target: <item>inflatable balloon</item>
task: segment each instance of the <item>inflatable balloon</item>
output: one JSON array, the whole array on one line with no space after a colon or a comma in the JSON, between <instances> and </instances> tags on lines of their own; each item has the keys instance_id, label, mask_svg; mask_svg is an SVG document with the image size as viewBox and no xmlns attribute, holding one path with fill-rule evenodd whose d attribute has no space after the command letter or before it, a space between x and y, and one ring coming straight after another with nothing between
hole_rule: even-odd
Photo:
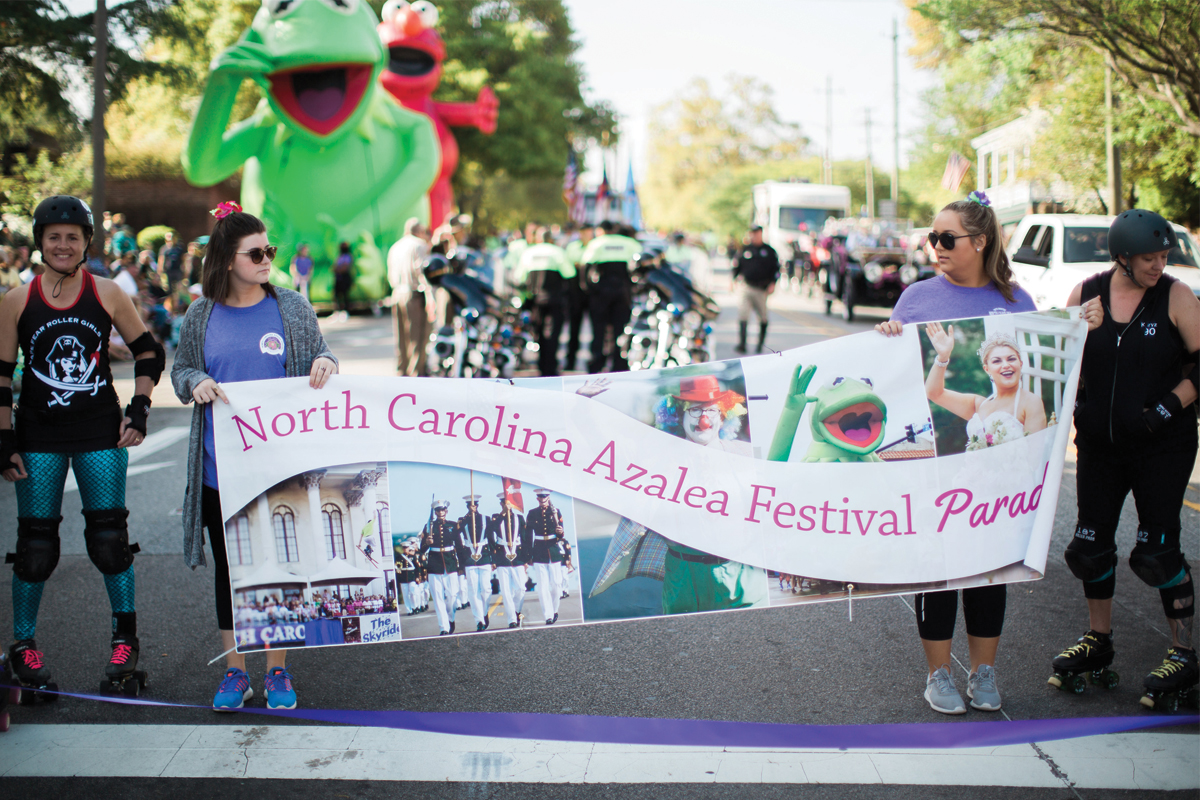
<instances>
[{"instance_id":1,"label":"inflatable balloon","mask_svg":"<svg viewBox=\"0 0 1200 800\"><path fill-rule=\"evenodd\" d=\"M427 220L427 192L439 173L440 161L436 131L427 116L405 109L377 87L387 56L376 31L376 16L365 0L265 0L242 39L216 57L182 157L185 177L196 186L215 185L243 167L242 206L263 219L279 252L273 265L272 282L289 286L288 265L298 245L308 243L315 266L309 297L317 304L332 299L331 265L343 240L354 246L356 279L350 298L360 303L376 301L389 293L383 253L403 232L404 220L415 215ZM245 78L257 82L267 95L250 118L228 127L237 92Z\"/></svg>"},{"instance_id":2,"label":"inflatable balloon","mask_svg":"<svg viewBox=\"0 0 1200 800\"><path fill-rule=\"evenodd\" d=\"M411 4L403 0L388 0L382 10L382 21L378 27L379 35L389 54L387 67L379 79L386 90L406 108L422 113L434 122L441 147L442 168L429 194L431 224L436 227L443 223L453 207L454 199L450 180L457 167L459 151L450 127L475 127L487 135L496 130L499 103L493 91L484 85L474 103L454 103L434 101L431 96L439 84L446 53L442 38L434 27L438 20L438 11L432 3L422 0Z\"/></svg>"}]
</instances>

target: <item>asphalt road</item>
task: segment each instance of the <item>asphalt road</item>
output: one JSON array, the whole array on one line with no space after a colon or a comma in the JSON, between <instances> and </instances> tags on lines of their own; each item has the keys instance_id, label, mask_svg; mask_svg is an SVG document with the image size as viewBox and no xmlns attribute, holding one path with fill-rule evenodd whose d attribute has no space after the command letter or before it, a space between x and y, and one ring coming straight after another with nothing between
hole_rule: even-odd
<instances>
[{"instance_id":1,"label":"asphalt road","mask_svg":"<svg viewBox=\"0 0 1200 800\"><path fill-rule=\"evenodd\" d=\"M325 648L294 654L289 663L304 708L522 712L820 724L963 722L1136 715L1142 677L1161 661L1169 642L1157 593L1136 579L1122 560L1114 611L1119 687L1072 696L1048 688L1049 660L1088 627L1084 599L1060 558L1075 522L1074 463L1068 457L1045 580L1012 586L997 667L1004 712L941 718L923 701L925 667L909 598L894 597L857 601L850 620L845 603L837 603L572 627L535 625L518 635L466 635L359 647ZM206 705L220 678L221 665L206 663L219 653L210 570L190 570L183 564L180 511L183 499L190 409L182 407L160 388L149 426L161 448L133 460L128 481L131 539L142 546L136 563L142 664L151 674L148 697L170 703ZM108 657L109 609L101 578L85 556L78 491L64 497L62 557L43 598L37 638L61 687L70 691L94 692ZM166 794L182 799L245 789L266 796L390 796L409 792L427 797L599 797L604 787L473 783L396 785L347 781L262 781L6 778L0 785L0 796L70 791L113 798ZM12 709L14 724L244 726L247 720L201 708L119 706L67 698L59 702ZM775 299L768 345L779 350L868 329L887 312L863 310L854 324L824 314L818 301L783 293ZM344 323L325 322L326 337L348 373L390 374L390 320L357 316ZM936 797L962 794L955 787L865 786L752 788L757 797ZM705 787L686 785L624 785L622 797L741 797L748 786ZM1126 792L1071 789L970 789L975 797L1126 797ZM717 358L732 357L736 326L730 297L722 296L725 309L717 326ZM16 496L5 489L0 494L0 545L11 551L15 540ZM1200 544L1197 506L1184 508L1184 551L1195 554ZM958 685L965 689L966 639L960 619L954 647ZM1132 548L1135 526L1132 503L1128 503L1117 540L1123 554ZM0 631L11 627L11 605L0 602ZM257 685L263 660L252 656L250 672ZM1200 486L1192 484L1187 499L1200 505ZM7 595L11 572L2 570L0 588ZM1170 730L1195 737L1195 724ZM472 620L468 610L459 613L460 629ZM271 725L306 725L276 717Z\"/></svg>"}]
</instances>

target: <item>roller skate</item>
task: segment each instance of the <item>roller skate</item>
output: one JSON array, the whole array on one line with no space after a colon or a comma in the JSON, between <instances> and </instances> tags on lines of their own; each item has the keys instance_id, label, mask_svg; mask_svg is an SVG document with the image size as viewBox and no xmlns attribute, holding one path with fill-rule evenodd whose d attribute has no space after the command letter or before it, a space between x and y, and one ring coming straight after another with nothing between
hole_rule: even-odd
<instances>
[{"instance_id":1,"label":"roller skate","mask_svg":"<svg viewBox=\"0 0 1200 800\"><path fill-rule=\"evenodd\" d=\"M39 699L46 702L52 702L57 700L58 685L52 681L50 670L45 664L42 652L38 650L34 639L23 639L15 642L10 646L8 654L9 661L17 686L15 699L22 705L32 705Z\"/></svg>"},{"instance_id":2,"label":"roller skate","mask_svg":"<svg viewBox=\"0 0 1200 800\"><path fill-rule=\"evenodd\" d=\"M10 716L7 708L10 702L16 702L19 698L19 689L14 681L6 653L0 652L0 683L4 684L0 688L0 732L7 732L10 726Z\"/></svg>"},{"instance_id":3,"label":"roller skate","mask_svg":"<svg viewBox=\"0 0 1200 800\"><path fill-rule=\"evenodd\" d=\"M1119 675L1109 668L1115 657L1111 634L1103 634L1089 630L1074 644L1055 657L1052 663L1054 673L1048 680L1048 684L1076 694L1082 693L1088 681L1108 689L1115 687L1119 681Z\"/></svg>"},{"instance_id":4,"label":"roller skate","mask_svg":"<svg viewBox=\"0 0 1200 800\"><path fill-rule=\"evenodd\" d=\"M119 612L113 614L112 654L109 662L105 669L105 677L100 686L100 694L122 694L128 697L137 697L147 683L147 672L137 669L140 648L136 630L136 612Z\"/></svg>"},{"instance_id":5,"label":"roller skate","mask_svg":"<svg viewBox=\"0 0 1200 800\"><path fill-rule=\"evenodd\" d=\"M1197 651L1179 647L1173 647L1168 650L1166 660L1143 679L1146 693L1140 700L1141 705L1157 711L1174 712L1180 704L1193 708L1200 707L1200 668L1197 664Z\"/></svg>"}]
</instances>

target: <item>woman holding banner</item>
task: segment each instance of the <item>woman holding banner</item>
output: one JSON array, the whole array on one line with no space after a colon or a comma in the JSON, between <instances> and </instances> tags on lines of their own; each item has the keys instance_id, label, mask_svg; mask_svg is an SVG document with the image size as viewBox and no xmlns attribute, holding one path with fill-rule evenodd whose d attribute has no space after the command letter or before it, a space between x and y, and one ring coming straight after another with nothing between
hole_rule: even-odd
<instances>
[{"instance_id":1,"label":"woman holding banner","mask_svg":"<svg viewBox=\"0 0 1200 800\"><path fill-rule=\"evenodd\" d=\"M245 670L245 656L235 651L232 596L215 459L212 404L218 400L229 403L220 385L224 382L307 376L311 387L319 390L338 369L337 363L323 339L314 310L301 294L269 284L270 264L278 248L270 244L263 223L233 203L223 203L212 213L217 217L203 265L203 297L190 305L182 326L172 372L173 389L183 404L195 400L189 449L188 484L183 515L185 560L191 568L204 563L203 542L206 527L213 552L218 625L226 653L227 668L212 705L218 711L238 709L254 694ZM268 651L265 687L268 708L295 708L296 698L285 664L286 650Z\"/></svg>"},{"instance_id":2,"label":"woman holding banner","mask_svg":"<svg viewBox=\"0 0 1200 800\"><path fill-rule=\"evenodd\" d=\"M908 287L901 296L888 322L877 324L876 330L888 336L900 335L904 324L1037 310L1030 295L1014 284L998 219L984 192L972 192L967 199L947 204L934 220L928 241L936 254L941 275ZM972 708L994 712L1001 707L994 666L1006 608L1006 585L1000 584L962 589L962 605L967 628L971 670L968 681L968 694ZM967 710L951 676L952 641L958 605L957 590L916 594L915 605L918 629L928 664L927 686L924 695L932 709L945 714L962 714ZM941 385L950 350L931 335L938 353L928 382ZM982 406L969 398L972 417ZM1041 426L1046 427L1043 410ZM1017 413L1022 408L1018 398Z\"/></svg>"}]
</instances>

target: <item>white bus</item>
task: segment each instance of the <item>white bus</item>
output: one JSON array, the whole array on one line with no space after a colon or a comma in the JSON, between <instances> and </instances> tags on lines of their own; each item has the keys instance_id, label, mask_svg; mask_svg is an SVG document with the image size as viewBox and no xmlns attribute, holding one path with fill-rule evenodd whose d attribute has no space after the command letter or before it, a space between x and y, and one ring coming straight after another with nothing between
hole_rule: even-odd
<instances>
[{"instance_id":1,"label":"white bus","mask_svg":"<svg viewBox=\"0 0 1200 800\"><path fill-rule=\"evenodd\" d=\"M849 188L844 186L790 182L769 181L753 186L754 223L764 228L764 240L774 248L783 262L790 258L791 250L788 244L795 240L803 222L810 234L817 235L823 230L826 219L851 217L851 197Z\"/></svg>"}]
</instances>

